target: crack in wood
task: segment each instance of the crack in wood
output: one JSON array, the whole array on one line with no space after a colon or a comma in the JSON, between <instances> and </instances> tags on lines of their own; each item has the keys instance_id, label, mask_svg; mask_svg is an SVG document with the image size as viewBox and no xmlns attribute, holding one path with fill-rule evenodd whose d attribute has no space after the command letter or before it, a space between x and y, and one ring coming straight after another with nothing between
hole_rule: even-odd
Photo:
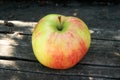
<instances>
[{"instance_id":1,"label":"crack in wood","mask_svg":"<svg viewBox=\"0 0 120 80\"><path fill-rule=\"evenodd\" d=\"M17 61L15 60L19 61L23 61L34 62L38 63L38 61L36 60L27 59L23 58L13 57L4 56L0 56L0 60L8 60Z\"/></svg>"}]
</instances>

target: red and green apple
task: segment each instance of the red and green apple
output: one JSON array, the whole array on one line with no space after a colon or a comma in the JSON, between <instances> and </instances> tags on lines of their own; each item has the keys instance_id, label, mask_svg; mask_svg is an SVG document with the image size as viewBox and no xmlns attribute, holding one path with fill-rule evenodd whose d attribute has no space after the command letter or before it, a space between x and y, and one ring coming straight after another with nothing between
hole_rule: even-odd
<instances>
[{"instance_id":1,"label":"red and green apple","mask_svg":"<svg viewBox=\"0 0 120 80\"><path fill-rule=\"evenodd\" d=\"M87 26L81 19L74 17L70 16L66 16L58 14L49 14L42 18L35 27L33 32L32 35L32 45L34 53L39 62L45 66L50 68L57 69L67 69L73 67L75 65L84 57L88 50L89 49L91 40L89 30Z\"/></svg>"}]
</instances>

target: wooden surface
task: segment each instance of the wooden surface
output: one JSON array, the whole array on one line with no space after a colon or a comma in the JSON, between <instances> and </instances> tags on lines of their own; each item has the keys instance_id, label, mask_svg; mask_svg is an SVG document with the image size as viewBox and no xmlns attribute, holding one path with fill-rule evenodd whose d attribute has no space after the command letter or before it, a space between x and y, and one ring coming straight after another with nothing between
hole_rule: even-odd
<instances>
[{"instance_id":1,"label":"wooden surface","mask_svg":"<svg viewBox=\"0 0 120 80\"><path fill-rule=\"evenodd\" d=\"M35 14L31 16L36 18L34 20L29 17L28 16L29 21L23 18L27 15L31 15L30 11L34 12L33 6L29 8L28 9L29 11L25 13L27 14L22 13L23 10L28 10L23 8L17 9L17 11L13 13L17 17L17 21L14 26L11 33L10 28L3 24L3 20L7 19L6 17L2 17L0 21L0 80L119 80L120 78L120 14L120 5L116 5L112 6L73 6L65 8L61 7L57 7L53 9L52 10L53 6L42 7L34 6L37 9ZM66 70L55 70L47 68L38 63L33 53L31 43L31 36L32 32L37 20L38 20L37 16L41 17L44 15L52 12L59 13L67 15L67 14L72 15L70 14L76 15L70 12L74 9L77 15L76 16L83 19L88 25L91 32L91 35L92 39L91 46L87 54L81 62L80 62L74 67L70 69ZM13 9L11 10L6 10L6 12L11 13L16 10ZM10 22L12 18L14 19L14 17L11 18L7 20ZM46 12L44 10L48 11L50 8L51 12ZM2 16L8 15L6 14L8 13L4 14L1 13ZM44 14L41 13L40 10L43 10ZM25 25L21 25L22 22ZM56 10L60 9L60 11ZM20 15L20 13L22 14L24 15Z\"/></svg>"}]
</instances>

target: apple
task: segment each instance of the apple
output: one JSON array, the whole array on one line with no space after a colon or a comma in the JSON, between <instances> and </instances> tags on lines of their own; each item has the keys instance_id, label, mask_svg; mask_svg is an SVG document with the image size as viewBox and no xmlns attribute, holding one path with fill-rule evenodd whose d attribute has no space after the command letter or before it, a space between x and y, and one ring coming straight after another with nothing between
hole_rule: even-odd
<instances>
[{"instance_id":1,"label":"apple","mask_svg":"<svg viewBox=\"0 0 120 80\"><path fill-rule=\"evenodd\" d=\"M75 65L84 57L88 50L90 46L91 38L90 39L90 34L89 30L87 26L81 19L74 17L70 16L66 16L58 14L49 14L42 18L35 27L33 32L32 35L32 45L34 53L39 62L43 65L50 68L57 69L67 69L73 67Z\"/></svg>"}]
</instances>

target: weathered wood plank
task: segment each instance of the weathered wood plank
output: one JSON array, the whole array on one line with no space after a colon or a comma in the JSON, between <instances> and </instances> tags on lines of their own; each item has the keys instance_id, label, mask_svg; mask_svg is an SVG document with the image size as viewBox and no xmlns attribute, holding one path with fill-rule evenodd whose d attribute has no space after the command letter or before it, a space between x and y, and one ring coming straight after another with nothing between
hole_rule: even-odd
<instances>
[{"instance_id":1,"label":"weathered wood plank","mask_svg":"<svg viewBox=\"0 0 120 80\"><path fill-rule=\"evenodd\" d=\"M37 23L38 22L31 22L17 21L16 20L10 21L0 20L0 32L11 32L10 29L10 28L14 31L12 32L16 31L20 33L28 34L32 34L31 33L34 27Z\"/></svg>"},{"instance_id":2,"label":"weathered wood plank","mask_svg":"<svg viewBox=\"0 0 120 80\"><path fill-rule=\"evenodd\" d=\"M18 73L22 73L24 73L19 75L27 74L25 75L30 77L30 74L34 74L32 75L38 74L38 77L35 78L41 77L40 75L46 75L44 76L43 77L44 78L48 78L48 76L53 75L53 79L54 78L58 76L64 76L66 78L70 76L72 76L71 78L75 77L76 78L85 77L90 78L88 77L99 78L115 79L116 79L120 78L120 68L118 67L108 67L100 66L84 65L79 65L79 64L72 68L67 70L55 70L47 68L43 66L36 62L19 61L1 60L0 61L0 74L1 72L3 76L3 73L8 72L10 73L11 71L11 73L15 71L16 73L17 71L17 74L14 76L18 76ZM9 76L11 74L6 74L6 76Z\"/></svg>"},{"instance_id":3,"label":"weathered wood plank","mask_svg":"<svg viewBox=\"0 0 120 80\"><path fill-rule=\"evenodd\" d=\"M93 77L89 76L91 77L76 76L71 76L57 75L57 76L50 74L52 75L38 73L30 72L32 73L20 71L14 70L1 70L0 68L0 73L1 75L0 76L1 80L67 80L65 79L70 80L115 80L117 79L105 78Z\"/></svg>"},{"instance_id":4,"label":"weathered wood plank","mask_svg":"<svg viewBox=\"0 0 120 80\"><path fill-rule=\"evenodd\" d=\"M8 23L14 23L14 26L10 27L8 27L4 25L4 21L2 20L0 20L0 25L1 23L0 28L0 32L4 33L7 32L5 33L10 33L12 28L13 31L11 32L17 32L23 34L27 34L31 35L32 31L33 33L34 28L37 23L38 22L30 22L16 21L8 21ZM90 33L91 31L92 38L104 39L115 40L120 40L120 28L113 30L115 29L111 29L97 28L90 28Z\"/></svg>"},{"instance_id":5,"label":"weathered wood plank","mask_svg":"<svg viewBox=\"0 0 120 80\"><path fill-rule=\"evenodd\" d=\"M89 30L93 31L93 33L91 35L92 38L100 39L111 40L119 40L120 42L120 29L117 30L105 29L100 28L102 29L97 29L93 28Z\"/></svg>"},{"instance_id":6,"label":"weathered wood plank","mask_svg":"<svg viewBox=\"0 0 120 80\"><path fill-rule=\"evenodd\" d=\"M92 39L92 41L91 46L89 51L85 57L82 61L81 63L86 64L104 65L113 66L120 66L120 41L114 41L98 40ZM26 35L22 35L14 36L11 37L11 35L0 34L0 54L1 58L8 57L14 57L22 59L35 60L37 59L35 57L32 50L31 39L31 34L30 36Z\"/></svg>"}]
</instances>

